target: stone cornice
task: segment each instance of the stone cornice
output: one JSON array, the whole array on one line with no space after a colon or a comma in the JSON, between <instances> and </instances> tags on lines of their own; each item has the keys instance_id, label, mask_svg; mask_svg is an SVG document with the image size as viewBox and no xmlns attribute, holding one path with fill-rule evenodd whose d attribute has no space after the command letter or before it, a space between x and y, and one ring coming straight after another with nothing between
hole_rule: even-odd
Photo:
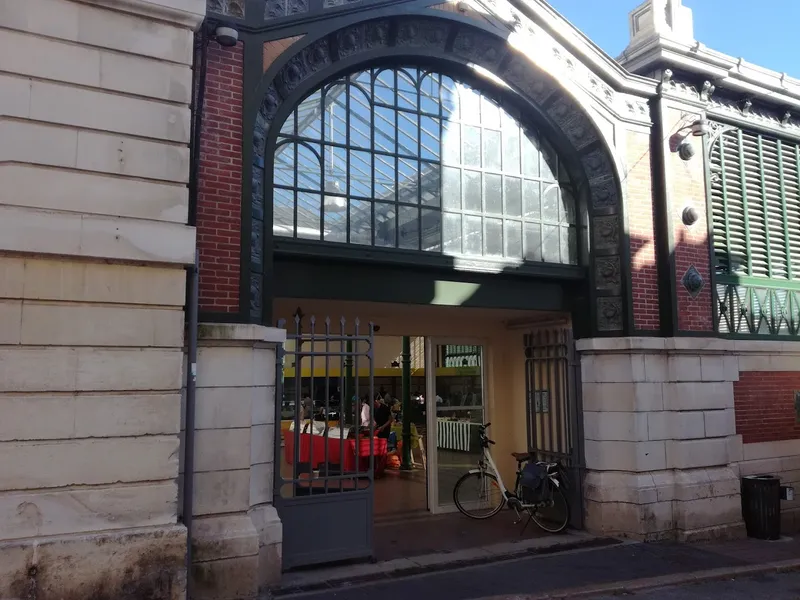
<instances>
[{"instance_id":1,"label":"stone cornice","mask_svg":"<svg viewBox=\"0 0 800 600\"><path fill-rule=\"evenodd\" d=\"M782 107L796 107L800 110L800 80L790 77L785 74L767 69L710 49L699 43L689 45L659 37L654 37L643 44L627 49L619 59L624 66L632 71L639 72L646 71L650 68L669 66L694 74L711 81L716 87L746 94L770 104Z\"/></svg>"},{"instance_id":2,"label":"stone cornice","mask_svg":"<svg viewBox=\"0 0 800 600\"><path fill-rule=\"evenodd\" d=\"M171 23L194 30L198 28L205 17L206 11L206 0L82 0L86 3Z\"/></svg>"}]
</instances>

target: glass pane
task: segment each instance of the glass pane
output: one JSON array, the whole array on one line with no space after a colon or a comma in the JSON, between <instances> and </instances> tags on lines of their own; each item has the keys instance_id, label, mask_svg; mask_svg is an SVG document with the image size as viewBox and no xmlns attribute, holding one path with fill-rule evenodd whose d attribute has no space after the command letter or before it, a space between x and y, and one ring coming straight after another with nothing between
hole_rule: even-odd
<instances>
[{"instance_id":1,"label":"glass pane","mask_svg":"<svg viewBox=\"0 0 800 600\"><path fill-rule=\"evenodd\" d=\"M522 223L518 221L505 220L505 243L506 241L505 253L506 257L513 258L522 258L523 254L522 233Z\"/></svg>"},{"instance_id":2,"label":"glass pane","mask_svg":"<svg viewBox=\"0 0 800 600\"><path fill-rule=\"evenodd\" d=\"M321 200L320 193L297 192L297 238L320 240Z\"/></svg>"},{"instance_id":3,"label":"glass pane","mask_svg":"<svg viewBox=\"0 0 800 600\"><path fill-rule=\"evenodd\" d=\"M560 222L559 208L560 202L560 190L558 184L544 184L544 187L542 195L542 220L545 221L556 223Z\"/></svg>"},{"instance_id":4,"label":"glass pane","mask_svg":"<svg viewBox=\"0 0 800 600\"><path fill-rule=\"evenodd\" d=\"M462 254L462 219L460 214L448 213L443 213L443 244L444 252L448 254Z\"/></svg>"},{"instance_id":5,"label":"glass pane","mask_svg":"<svg viewBox=\"0 0 800 600\"><path fill-rule=\"evenodd\" d=\"M440 145L441 136L439 119L425 116L421 118L420 126L421 134L421 157L432 160L438 160L440 157Z\"/></svg>"},{"instance_id":6,"label":"glass pane","mask_svg":"<svg viewBox=\"0 0 800 600\"><path fill-rule=\"evenodd\" d=\"M375 191L374 195L376 199L391 200L395 200L395 174L396 170L394 157L375 154L374 157L374 179Z\"/></svg>"},{"instance_id":7,"label":"glass pane","mask_svg":"<svg viewBox=\"0 0 800 600\"><path fill-rule=\"evenodd\" d=\"M575 227L561 227L560 236L560 262L563 264L577 264L577 237Z\"/></svg>"},{"instance_id":8,"label":"glass pane","mask_svg":"<svg viewBox=\"0 0 800 600\"><path fill-rule=\"evenodd\" d=\"M531 177L540 177L539 155L539 151L537 146L534 141L529 136L525 135L522 139L522 171L524 175Z\"/></svg>"},{"instance_id":9,"label":"glass pane","mask_svg":"<svg viewBox=\"0 0 800 600\"><path fill-rule=\"evenodd\" d=\"M325 104L326 108L324 118L324 140L345 145L347 138L346 86L342 84L335 84L328 89L325 96Z\"/></svg>"},{"instance_id":10,"label":"glass pane","mask_svg":"<svg viewBox=\"0 0 800 600\"><path fill-rule=\"evenodd\" d=\"M325 191L329 193L346 193L347 163L347 152L344 148L324 146L325 174Z\"/></svg>"},{"instance_id":11,"label":"glass pane","mask_svg":"<svg viewBox=\"0 0 800 600\"><path fill-rule=\"evenodd\" d=\"M357 244L371 245L372 241L371 236L372 226L372 220L371 209L372 203L367 201L350 200L350 243Z\"/></svg>"},{"instance_id":12,"label":"glass pane","mask_svg":"<svg viewBox=\"0 0 800 600\"><path fill-rule=\"evenodd\" d=\"M418 101L416 85L416 71L411 70L407 71L398 71L397 76L397 106L403 108L414 110L418 109Z\"/></svg>"},{"instance_id":13,"label":"glass pane","mask_svg":"<svg viewBox=\"0 0 800 600\"><path fill-rule=\"evenodd\" d=\"M484 193L485 213L501 215L503 211L502 186L502 179L501 175L489 174L484 174Z\"/></svg>"},{"instance_id":14,"label":"glass pane","mask_svg":"<svg viewBox=\"0 0 800 600\"><path fill-rule=\"evenodd\" d=\"M284 185L288 187L294 187L295 183L294 177L295 171L295 144L291 143L286 143L279 146L275 152L274 181L274 185Z\"/></svg>"},{"instance_id":15,"label":"glass pane","mask_svg":"<svg viewBox=\"0 0 800 600\"><path fill-rule=\"evenodd\" d=\"M325 196L324 217L324 230L323 237L325 241L346 243L347 239L347 203L346 198L327 195Z\"/></svg>"},{"instance_id":16,"label":"glass pane","mask_svg":"<svg viewBox=\"0 0 800 600\"><path fill-rule=\"evenodd\" d=\"M483 95L481 106L481 124L485 127L495 129L500 129L500 119L501 111L499 106Z\"/></svg>"},{"instance_id":17,"label":"glass pane","mask_svg":"<svg viewBox=\"0 0 800 600\"><path fill-rule=\"evenodd\" d=\"M351 146L367 149L371 148L371 134L372 124L371 120L372 110L367 96L358 86L350 85L350 123L349 127L350 141Z\"/></svg>"},{"instance_id":18,"label":"glass pane","mask_svg":"<svg viewBox=\"0 0 800 600\"><path fill-rule=\"evenodd\" d=\"M542 230L543 234L542 239L542 258L545 262L560 263L560 253L561 249L560 242L560 235L559 235L561 228L557 226L547 225L543 225Z\"/></svg>"},{"instance_id":19,"label":"glass pane","mask_svg":"<svg viewBox=\"0 0 800 600\"><path fill-rule=\"evenodd\" d=\"M419 202L418 191L418 162L404 159L398 159L398 177L397 198L398 202L411 203L415 204Z\"/></svg>"},{"instance_id":20,"label":"glass pane","mask_svg":"<svg viewBox=\"0 0 800 600\"><path fill-rule=\"evenodd\" d=\"M473 171L463 171L464 210L479 212L482 210L482 200L481 177L481 173Z\"/></svg>"},{"instance_id":21,"label":"glass pane","mask_svg":"<svg viewBox=\"0 0 800 600\"><path fill-rule=\"evenodd\" d=\"M420 87L420 110L430 113L438 115L440 110L439 103L440 92L439 91L439 74L427 74L422 80Z\"/></svg>"},{"instance_id":22,"label":"glass pane","mask_svg":"<svg viewBox=\"0 0 800 600\"><path fill-rule=\"evenodd\" d=\"M422 231L422 250L433 252L441 252L442 246L442 221L441 212L437 210L422 209L421 213Z\"/></svg>"},{"instance_id":23,"label":"glass pane","mask_svg":"<svg viewBox=\"0 0 800 600\"><path fill-rule=\"evenodd\" d=\"M442 200L443 208L451 210L461 210L461 173L460 169L451 167L443 167L442 176Z\"/></svg>"},{"instance_id":24,"label":"glass pane","mask_svg":"<svg viewBox=\"0 0 800 600\"><path fill-rule=\"evenodd\" d=\"M441 187L440 174L440 166L435 163L421 163L421 173L420 177L421 183L421 200L424 205L433 206L440 206L440 191Z\"/></svg>"},{"instance_id":25,"label":"glass pane","mask_svg":"<svg viewBox=\"0 0 800 600\"><path fill-rule=\"evenodd\" d=\"M369 97L372 84L372 70L365 70L351 75L350 80L353 82L358 83L361 87L367 94Z\"/></svg>"},{"instance_id":26,"label":"glass pane","mask_svg":"<svg viewBox=\"0 0 800 600\"><path fill-rule=\"evenodd\" d=\"M541 151L541 178L548 181L558 181L558 171L557 158L552 146L544 140L541 140L539 144Z\"/></svg>"},{"instance_id":27,"label":"glass pane","mask_svg":"<svg viewBox=\"0 0 800 600\"><path fill-rule=\"evenodd\" d=\"M495 219L487 218L485 221L486 232L485 230L485 255L490 256L502 257L504 248L503 237L503 223L501 219Z\"/></svg>"},{"instance_id":28,"label":"glass pane","mask_svg":"<svg viewBox=\"0 0 800 600\"><path fill-rule=\"evenodd\" d=\"M505 177L504 182L504 194L505 214L509 216L522 216L522 202L521 179L513 177Z\"/></svg>"},{"instance_id":29,"label":"glass pane","mask_svg":"<svg viewBox=\"0 0 800 600\"><path fill-rule=\"evenodd\" d=\"M561 190L560 217L562 223L576 224L575 199L570 189L566 186L562 185Z\"/></svg>"},{"instance_id":30,"label":"glass pane","mask_svg":"<svg viewBox=\"0 0 800 600\"><path fill-rule=\"evenodd\" d=\"M399 206L399 247L405 249L419 250L420 246L419 234L420 236L419 208L411 206Z\"/></svg>"},{"instance_id":31,"label":"glass pane","mask_svg":"<svg viewBox=\"0 0 800 600\"><path fill-rule=\"evenodd\" d=\"M453 491L456 481L477 462L483 453L478 442L478 427L484 423L482 367L483 346L455 346L435 345L434 355L442 358L441 365L455 365L459 368L455 374L452 370L444 371L448 374L436 374L434 385L436 392L435 402L436 418L435 438L437 461L437 481L439 504L443 506L453 505ZM479 493L479 489L467 490L470 509L482 512L500 503L499 488L489 487L489 497Z\"/></svg>"},{"instance_id":32,"label":"glass pane","mask_svg":"<svg viewBox=\"0 0 800 600\"><path fill-rule=\"evenodd\" d=\"M419 156L419 116L415 113L411 113L398 111L398 120L397 124L398 138L398 153L413 156Z\"/></svg>"},{"instance_id":33,"label":"glass pane","mask_svg":"<svg viewBox=\"0 0 800 600\"><path fill-rule=\"evenodd\" d=\"M478 256L482 255L483 245L482 217L465 215L463 220L464 236L463 253L467 255L473 255Z\"/></svg>"},{"instance_id":34,"label":"glass pane","mask_svg":"<svg viewBox=\"0 0 800 600\"><path fill-rule=\"evenodd\" d=\"M507 173L516 174L520 173L520 146L519 127L515 124L513 125L504 123L504 128L502 133L503 137L503 171Z\"/></svg>"},{"instance_id":35,"label":"glass pane","mask_svg":"<svg viewBox=\"0 0 800 600\"><path fill-rule=\"evenodd\" d=\"M442 134L441 143L443 164L456 165L461 165L460 134L460 126L456 123L451 123L447 122L442 124Z\"/></svg>"},{"instance_id":36,"label":"glass pane","mask_svg":"<svg viewBox=\"0 0 800 600\"><path fill-rule=\"evenodd\" d=\"M396 87L395 82L395 76L393 71L385 70L379 73L374 82L374 101L394 106L395 104L395 91Z\"/></svg>"},{"instance_id":37,"label":"glass pane","mask_svg":"<svg viewBox=\"0 0 800 600\"><path fill-rule=\"evenodd\" d=\"M297 187L312 190L320 191L322 179L320 157L316 152L304 144L297 144ZM314 144L316 151L319 152L319 146Z\"/></svg>"},{"instance_id":38,"label":"glass pane","mask_svg":"<svg viewBox=\"0 0 800 600\"><path fill-rule=\"evenodd\" d=\"M460 114L460 100L457 85L450 77L443 76L441 80L441 100L443 116L447 118L458 119Z\"/></svg>"},{"instance_id":39,"label":"glass pane","mask_svg":"<svg viewBox=\"0 0 800 600\"><path fill-rule=\"evenodd\" d=\"M367 152L357 151L350 151L350 195L372 198L372 176L371 154Z\"/></svg>"},{"instance_id":40,"label":"glass pane","mask_svg":"<svg viewBox=\"0 0 800 600\"><path fill-rule=\"evenodd\" d=\"M296 110L298 123L297 134L301 137L309 138L315 140L320 140L322 132L322 105L321 92L317 91L302 102Z\"/></svg>"},{"instance_id":41,"label":"glass pane","mask_svg":"<svg viewBox=\"0 0 800 600\"><path fill-rule=\"evenodd\" d=\"M523 206L524 216L528 218L540 219L541 217L540 183L537 181L524 180L523 185Z\"/></svg>"},{"instance_id":42,"label":"glass pane","mask_svg":"<svg viewBox=\"0 0 800 600\"><path fill-rule=\"evenodd\" d=\"M296 111L290 115L284 123L280 130L280 133L289 136L295 135L295 129Z\"/></svg>"},{"instance_id":43,"label":"glass pane","mask_svg":"<svg viewBox=\"0 0 800 600\"><path fill-rule=\"evenodd\" d=\"M290 190L275 188L273 194L273 232L274 236L289 237L294 237L294 193Z\"/></svg>"},{"instance_id":44,"label":"glass pane","mask_svg":"<svg viewBox=\"0 0 800 600\"><path fill-rule=\"evenodd\" d=\"M466 166L481 167L481 131L479 128L470 126L463 126L463 161Z\"/></svg>"},{"instance_id":45,"label":"glass pane","mask_svg":"<svg viewBox=\"0 0 800 600\"><path fill-rule=\"evenodd\" d=\"M542 242L541 233L541 225L537 223L524 223L524 259L530 261L542 261L542 251L541 246Z\"/></svg>"},{"instance_id":46,"label":"glass pane","mask_svg":"<svg viewBox=\"0 0 800 600\"><path fill-rule=\"evenodd\" d=\"M375 124L374 135L374 149L378 151L383 151L393 153L396 151L396 136L395 111L388 108L376 107L374 111Z\"/></svg>"},{"instance_id":47,"label":"glass pane","mask_svg":"<svg viewBox=\"0 0 800 600\"><path fill-rule=\"evenodd\" d=\"M500 171L502 168L501 141L501 134L497 131L483 130L483 164L485 168Z\"/></svg>"},{"instance_id":48,"label":"glass pane","mask_svg":"<svg viewBox=\"0 0 800 600\"><path fill-rule=\"evenodd\" d=\"M461 118L461 122L480 125L481 121L481 101L480 96L476 91L468 87L460 84Z\"/></svg>"},{"instance_id":49,"label":"glass pane","mask_svg":"<svg viewBox=\"0 0 800 600\"><path fill-rule=\"evenodd\" d=\"M394 204L380 203L375 203L374 227L375 231L375 245L383 247L396 247L396 213Z\"/></svg>"}]
</instances>

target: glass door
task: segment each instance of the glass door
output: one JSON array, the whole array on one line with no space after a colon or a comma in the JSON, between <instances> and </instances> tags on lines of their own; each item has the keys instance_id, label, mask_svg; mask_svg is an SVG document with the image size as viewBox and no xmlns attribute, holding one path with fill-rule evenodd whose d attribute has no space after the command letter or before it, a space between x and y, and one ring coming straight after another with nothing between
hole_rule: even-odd
<instances>
[{"instance_id":1,"label":"glass door","mask_svg":"<svg viewBox=\"0 0 800 600\"><path fill-rule=\"evenodd\" d=\"M453 500L453 491L456 481L468 470L476 467L481 453L478 434L478 426L485 422L484 345L474 340L458 340L426 338L426 405L429 452L428 465L428 493L429 509L433 512L447 512L456 510Z\"/></svg>"}]
</instances>

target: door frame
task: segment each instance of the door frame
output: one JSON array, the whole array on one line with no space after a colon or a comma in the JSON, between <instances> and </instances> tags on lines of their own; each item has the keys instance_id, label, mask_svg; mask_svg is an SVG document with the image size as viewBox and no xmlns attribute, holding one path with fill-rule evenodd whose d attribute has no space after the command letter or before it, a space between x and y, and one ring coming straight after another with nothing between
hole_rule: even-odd
<instances>
[{"instance_id":1,"label":"door frame","mask_svg":"<svg viewBox=\"0 0 800 600\"><path fill-rule=\"evenodd\" d=\"M487 372L489 345L486 339L474 337L425 336L425 352L424 356L425 372L425 396L427 439L427 472L426 476L428 510L433 514L441 514L457 512L456 504L441 506L439 502L438 459L438 432L436 402L436 358L435 347L443 345L472 345L481 347L481 361L480 370L483 419L486 423L490 408L487 380Z\"/></svg>"}]
</instances>

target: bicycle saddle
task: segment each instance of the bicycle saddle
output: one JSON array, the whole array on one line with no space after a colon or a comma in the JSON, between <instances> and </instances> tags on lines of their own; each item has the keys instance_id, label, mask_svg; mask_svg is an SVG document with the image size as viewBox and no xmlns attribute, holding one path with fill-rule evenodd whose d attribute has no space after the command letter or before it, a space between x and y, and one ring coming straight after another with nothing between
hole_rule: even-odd
<instances>
[{"instance_id":1,"label":"bicycle saddle","mask_svg":"<svg viewBox=\"0 0 800 600\"><path fill-rule=\"evenodd\" d=\"M522 462L530 459L531 455L531 453L530 452L526 452L522 453L512 452L511 454L513 458L515 458L518 462Z\"/></svg>"}]
</instances>

